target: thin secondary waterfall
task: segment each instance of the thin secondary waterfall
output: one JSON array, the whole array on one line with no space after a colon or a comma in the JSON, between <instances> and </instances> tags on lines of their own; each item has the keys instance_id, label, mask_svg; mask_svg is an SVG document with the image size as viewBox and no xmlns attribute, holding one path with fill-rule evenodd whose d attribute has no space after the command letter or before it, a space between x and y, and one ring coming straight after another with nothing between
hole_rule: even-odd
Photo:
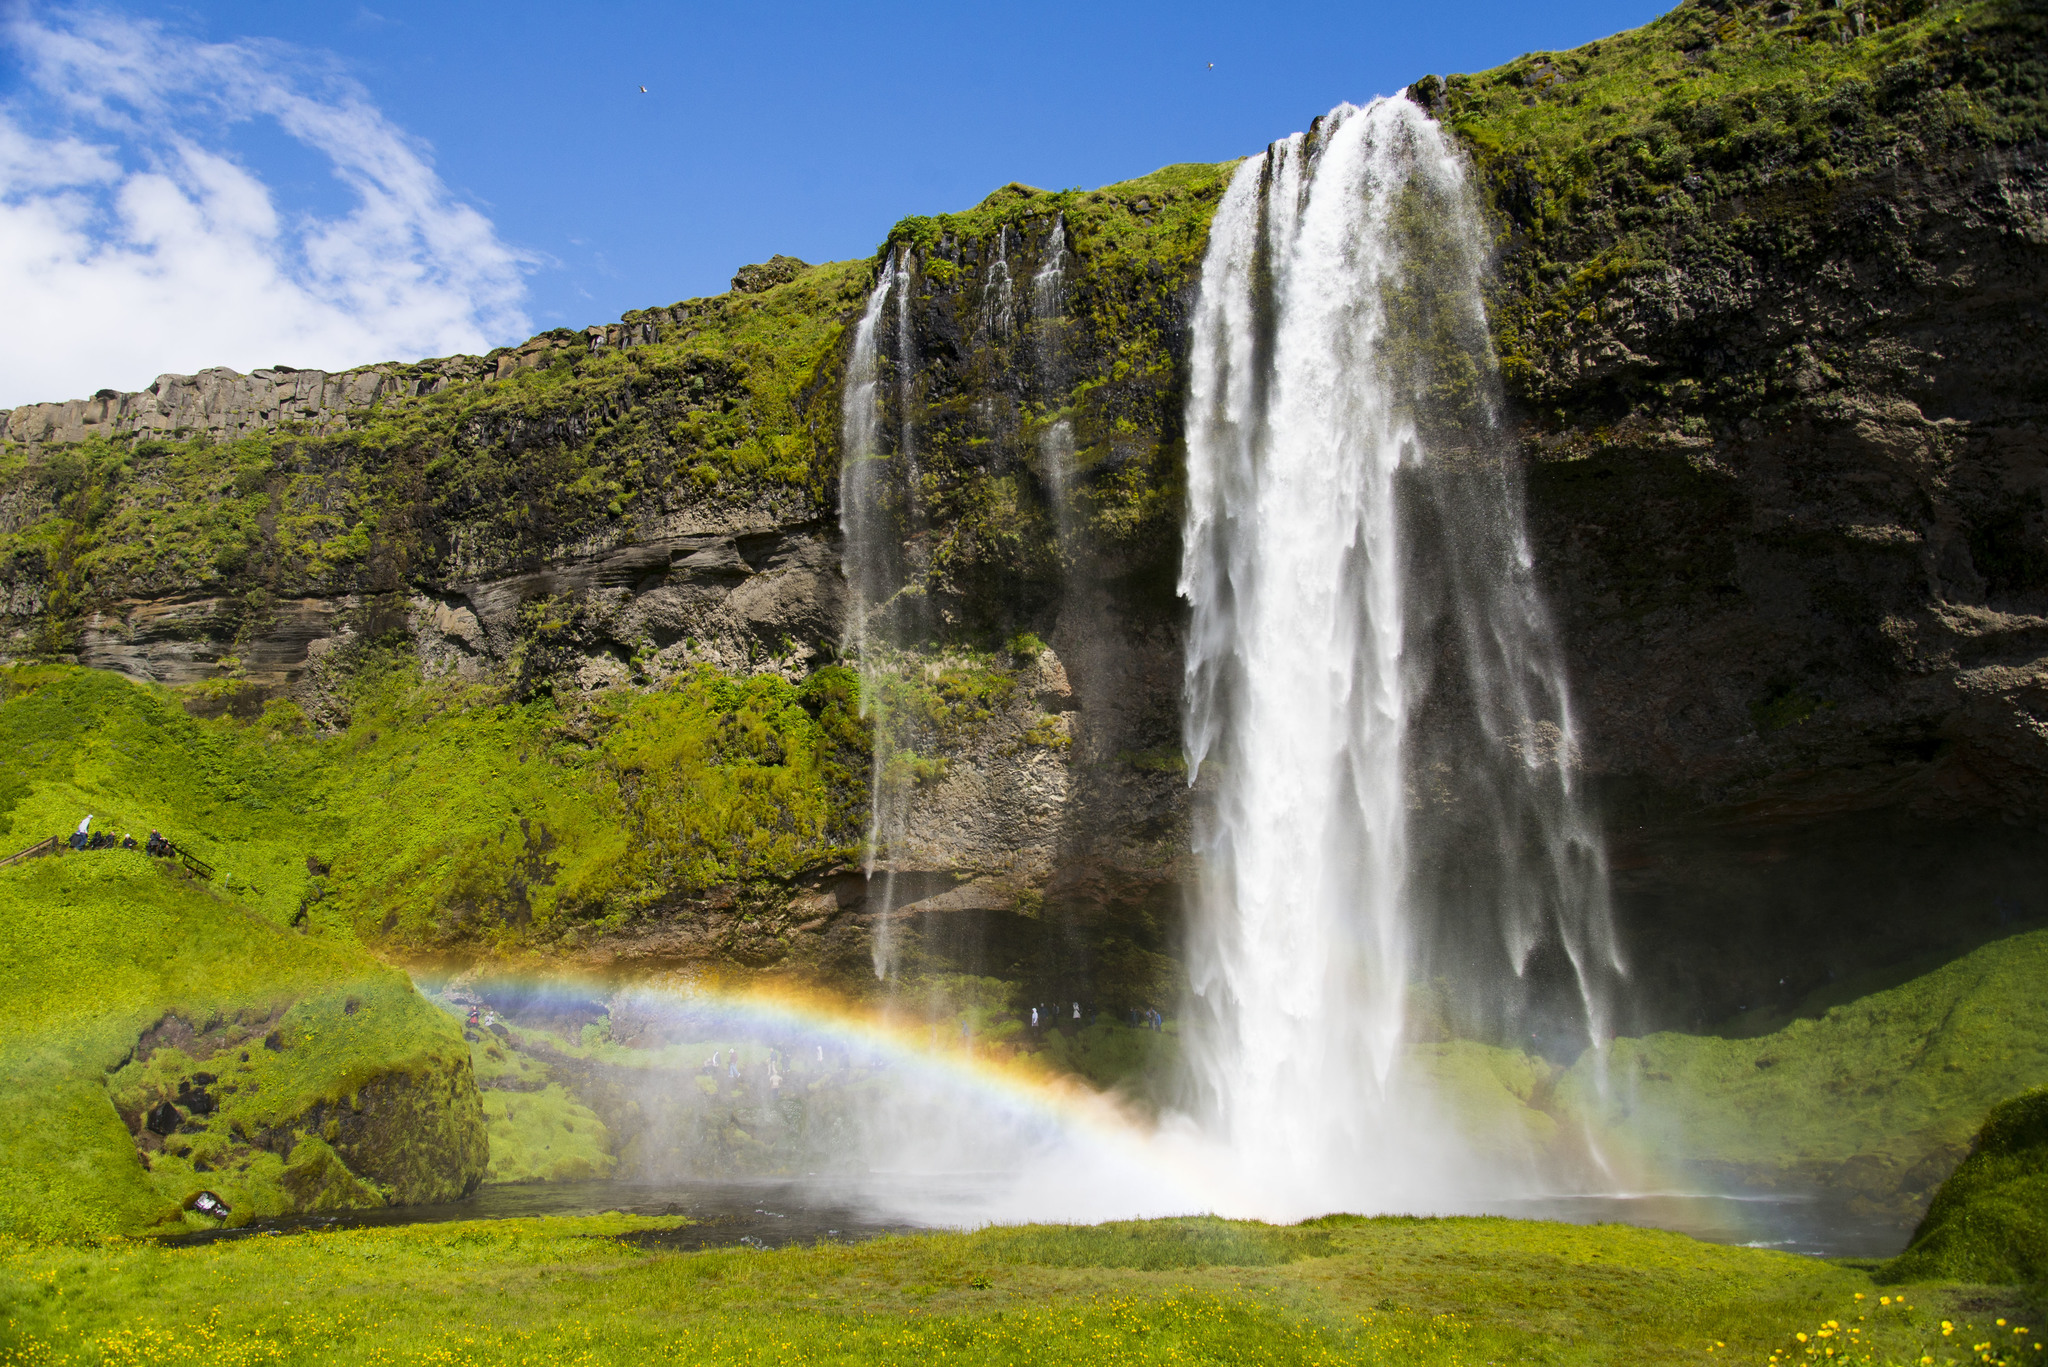
<instances>
[{"instance_id":1,"label":"thin secondary waterfall","mask_svg":"<svg viewBox=\"0 0 2048 1367\"><path fill-rule=\"evenodd\" d=\"M1032 277L1033 361L1038 390L1048 401L1064 402L1068 387L1066 360L1066 270L1069 257L1063 215L1057 215L1039 267ZM1043 476L1063 549L1072 536L1069 491L1074 453L1072 424L1061 416L1043 426L1037 444Z\"/></svg>"},{"instance_id":2,"label":"thin secondary waterfall","mask_svg":"<svg viewBox=\"0 0 2048 1367\"><path fill-rule=\"evenodd\" d=\"M1008 260L1008 246L1011 230L1005 225L998 228L993 258L989 266L984 289L981 316L981 331L986 340L1000 342L1008 337L1013 323L1014 283Z\"/></svg>"},{"instance_id":3,"label":"thin secondary waterfall","mask_svg":"<svg viewBox=\"0 0 2048 1367\"><path fill-rule=\"evenodd\" d=\"M886 976L893 957L894 864L890 856L904 834L909 802L902 785L889 783L888 766L897 749L887 709L879 701L886 656L900 628L904 574L901 531L895 506L900 488L904 516L915 519L915 456L907 397L911 381L908 300L911 272L907 249L899 249L875 284L856 329L849 362L841 416L842 460L840 512L848 587L845 638L862 674L862 712L873 728L869 822L863 865L870 887L870 905L885 914L878 918L872 946L876 976ZM894 365L902 418L895 445L907 468L900 486L891 477L891 454L884 444L883 383L891 362L881 346L884 310L894 298L897 352Z\"/></svg>"},{"instance_id":4,"label":"thin secondary waterfall","mask_svg":"<svg viewBox=\"0 0 2048 1367\"><path fill-rule=\"evenodd\" d=\"M1401 97L1337 110L1238 169L1214 219L1193 327L1187 411L1188 490L1181 592L1192 605L1185 676L1185 751L1199 794L1196 845L1201 872L1190 939L1189 1055L1200 1108L1257 1206L1276 1213L1428 1203L1478 1193L1403 1051L1420 1010L1503 1044L1545 1044L1563 1027L1583 1045L1602 1036L1605 987L1619 969L1608 924L1604 862L1572 773L1577 749L1562 674L1532 575L1517 483L1495 417L1495 378L1481 292L1489 249L1461 156L1416 105ZM1441 981L1448 1001L1412 1001L1417 980Z\"/></svg>"}]
</instances>

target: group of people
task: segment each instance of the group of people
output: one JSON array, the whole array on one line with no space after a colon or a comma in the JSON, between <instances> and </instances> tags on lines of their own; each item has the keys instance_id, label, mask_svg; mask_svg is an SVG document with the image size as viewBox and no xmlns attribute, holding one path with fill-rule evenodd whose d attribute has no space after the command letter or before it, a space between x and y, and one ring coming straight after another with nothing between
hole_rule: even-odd
<instances>
[{"instance_id":1,"label":"group of people","mask_svg":"<svg viewBox=\"0 0 2048 1367\"><path fill-rule=\"evenodd\" d=\"M1129 1011L1129 1023L1134 1028L1148 1028L1156 1032L1163 1030L1164 1015L1153 1008L1131 1007ZM1059 1007L1055 1004L1050 1006L1036 1005L1029 1009L1030 1028L1035 1031L1056 1025L1060 1014ZM1081 1004L1075 1000L1071 1005L1070 1020L1079 1023L1083 1017ZM1095 1009L1089 1024L1099 1023L1102 1017L1101 1009Z\"/></svg>"},{"instance_id":2,"label":"group of people","mask_svg":"<svg viewBox=\"0 0 2048 1367\"><path fill-rule=\"evenodd\" d=\"M142 850L151 857L171 858L175 853L175 847L155 829L151 830L146 841L139 844L131 832L118 839L108 832L92 832L90 828L95 816L88 814L80 823L69 840L70 848L78 851L111 849Z\"/></svg>"},{"instance_id":3,"label":"group of people","mask_svg":"<svg viewBox=\"0 0 2048 1367\"><path fill-rule=\"evenodd\" d=\"M748 1076L747 1065L742 1061L740 1049L716 1049L703 1065L701 1074L716 1079L722 1066L728 1081L745 1084ZM793 1072L800 1071L797 1065L800 1055L771 1046L767 1051L765 1062L765 1082L771 1093L779 1094L783 1086L785 1069ZM815 1048L817 1069L821 1072L828 1072L824 1047L818 1044Z\"/></svg>"}]
</instances>

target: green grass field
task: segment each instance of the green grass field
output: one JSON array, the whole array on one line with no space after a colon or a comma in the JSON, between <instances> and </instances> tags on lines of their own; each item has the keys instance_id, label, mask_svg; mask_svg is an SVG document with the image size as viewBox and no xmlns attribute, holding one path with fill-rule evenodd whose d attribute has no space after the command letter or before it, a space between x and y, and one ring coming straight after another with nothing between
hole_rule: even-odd
<instances>
[{"instance_id":1,"label":"green grass field","mask_svg":"<svg viewBox=\"0 0 2048 1367\"><path fill-rule=\"evenodd\" d=\"M673 1252L620 1238L674 1227L678 1221L606 1216L275 1236L180 1249L119 1242L92 1248L14 1244L0 1251L0 1364L509 1363L1195 1363L1574 1364L1823 1362L1921 1364L2040 1361L2026 1298L2006 1288L1877 1286L1867 1267L1699 1243L1683 1236L1616 1226L1585 1227L1489 1219L1330 1218L1287 1229L1200 1219L1076 1228L1006 1228L774 1251Z\"/></svg>"}]
</instances>

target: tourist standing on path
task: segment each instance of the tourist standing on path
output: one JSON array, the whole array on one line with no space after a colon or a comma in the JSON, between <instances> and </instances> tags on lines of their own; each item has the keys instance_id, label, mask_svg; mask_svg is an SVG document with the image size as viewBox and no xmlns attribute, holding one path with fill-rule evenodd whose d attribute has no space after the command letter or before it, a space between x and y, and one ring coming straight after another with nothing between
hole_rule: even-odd
<instances>
[{"instance_id":1,"label":"tourist standing on path","mask_svg":"<svg viewBox=\"0 0 2048 1367\"><path fill-rule=\"evenodd\" d=\"M75 850L83 850L87 848L90 824L93 819L92 814L87 814L79 824L70 841L71 847Z\"/></svg>"}]
</instances>

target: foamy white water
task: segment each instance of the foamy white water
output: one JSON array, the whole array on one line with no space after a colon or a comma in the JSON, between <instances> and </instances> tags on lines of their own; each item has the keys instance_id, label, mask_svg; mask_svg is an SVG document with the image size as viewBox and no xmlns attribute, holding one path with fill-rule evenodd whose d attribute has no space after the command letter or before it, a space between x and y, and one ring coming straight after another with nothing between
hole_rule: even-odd
<instances>
[{"instance_id":1,"label":"foamy white water","mask_svg":"<svg viewBox=\"0 0 2048 1367\"><path fill-rule=\"evenodd\" d=\"M1340 108L1238 169L1214 219L1193 321L1186 417L1188 481L1181 591L1190 603L1184 744L1197 794L1195 850L1201 872L1187 940L1191 1001L1181 1024L1195 1095L1190 1111L1150 1128L1111 1107L1087 1125L1011 1128L951 1110L950 1092L897 1092L870 1132L871 1161L920 1171L995 1174L969 1209L935 1191L922 1219L1100 1218L1202 1209L1282 1220L1329 1212L1484 1210L1556 1186L1533 1154L1504 1156L1498 1133L1471 1144L1413 1059L1412 984L1434 979L1436 1028L1566 1057L1607 1034L1607 994L1620 972L1607 910L1605 861L1577 779L1578 735L1523 523L1519 476L1499 427L1482 294L1490 249L1462 156L1420 109L1402 98ZM879 275L853 337L844 398L841 509L850 593L847 640L870 687L920 635L904 596L906 539L918 533L912 256L900 248ZM1028 284L1012 280L1007 229L993 248L977 331L991 342L1029 324L1034 390L1063 396L1069 250L1059 220ZM882 782L894 741L878 714L867 861L873 906L894 907L890 852L905 836L907 794ZM1038 456L1067 543L1073 434L1059 421L1040 430ZM876 922L875 970L888 977L895 949L888 917ZM884 421L892 381L901 429Z\"/></svg>"},{"instance_id":2,"label":"foamy white water","mask_svg":"<svg viewBox=\"0 0 2048 1367\"><path fill-rule=\"evenodd\" d=\"M1597 1039L1599 989L1581 963L1612 952L1597 843L1572 789L1569 707L1533 581L1516 484L1500 475L1490 408L1469 403L1456 442L1496 457L1486 478L1441 485L1432 564L1417 564L1402 511L1405 472L1427 471L1425 359L1446 333L1478 338L1473 361L1489 369L1481 292L1486 244L1463 158L1420 108L1398 97L1338 110L1239 167L1213 222L1194 325L1187 410L1188 490L1181 592L1191 604L1184 739L1191 780L1202 784L1196 846L1202 871L1190 935L1191 1006L1185 1028L1201 1114L1239 1213L1290 1218L1329 1210L1452 1209L1512 1188L1512 1178L1471 1159L1422 1080L1401 1068L1410 981L1441 964L1434 946L1470 939L1472 928L1438 923L1476 912L1426 897L1415 876L1411 738L1418 696L1440 682L1420 647L1447 639L1465 674L1453 691L1499 792L1459 792L1466 773L1431 774L1478 838L1490 904L1477 914L1516 977L1544 944L1560 944L1577 975L1580 1023ZM1453 994L1496 991L1467 952Z\"/></svg>"}]
</instances>

